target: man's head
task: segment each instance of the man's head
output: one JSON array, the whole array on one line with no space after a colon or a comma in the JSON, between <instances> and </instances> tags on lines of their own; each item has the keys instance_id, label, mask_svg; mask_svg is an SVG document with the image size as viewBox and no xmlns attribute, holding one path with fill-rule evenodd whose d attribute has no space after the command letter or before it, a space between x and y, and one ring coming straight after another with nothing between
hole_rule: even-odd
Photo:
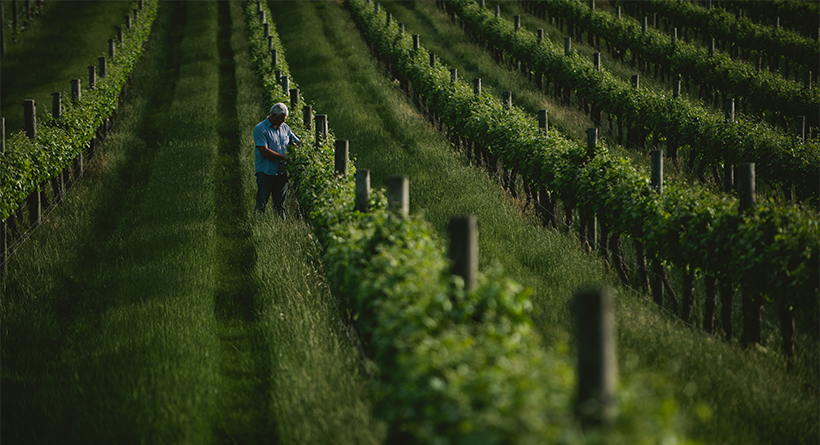
<instances>
[{"instance_id":1,"label":"man's head","mask_svg":"<svg viewBox=\"0 0 820 445\"><path fill-rule=\"evenodd\" d=\"M277 126L286 120L288 115L288 111L287 106L283 103L277 103L272 106L270 110L270 114L268 118L273 126Z\"/></svg>"}]
</instances>

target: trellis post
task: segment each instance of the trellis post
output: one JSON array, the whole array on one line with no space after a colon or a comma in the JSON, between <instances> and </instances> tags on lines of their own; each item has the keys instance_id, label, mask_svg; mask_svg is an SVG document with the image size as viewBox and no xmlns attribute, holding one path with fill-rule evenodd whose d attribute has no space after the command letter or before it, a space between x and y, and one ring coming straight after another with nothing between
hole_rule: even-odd
<instances>
[{"instance_id":1,"label":"trellis post","mask_svg":"<svg viewBox=\"0 0 820 445\"><path fill-rule=\"evenodd\" d=\"M448 255L451 263L451 274L459 276L464 280L464 289L468 291L476 289L476 285L478 270L477 218L471 214L466 216L455 216L451 217L448 225L448 230L450 237L450 242Z\"/></svg>"},{"instance_id":2,"label":"trellis post","mask_svg":"<svg viewBox=\"0 0 820 445\"><path fill-rule=\"evenodd\" d=\"M334 164L335 174L338 176L347 176L348 172L349 146L349 140L335 140Z\"/></svg>"},{"instance_id":3,"label":"trellis post","mask_svg":"<svg viewBox=\"0 0 820 445\"><path fill-rule=\"evenodd\" d=\"M356 171L356 185L355 206L355 210L364 213L370 212L369 204L370 198L370 170L365 169L361 169Z\"/></svg>"},{"instance_id":4,"label":"trellis post","mask_svg":"<svg viewBox=\"0 0 820 445\"><path fill-rule=\"evenodd\" d=\"M316 125L315 133L315 137L317 146L321 145L321 143L327 140L328 130L328 124L327 115L321 114L315 116L315 127Z\"/></svg>"},{"instance_id":5,"label":"trellis post","mask_svg":"<svg viewBox=\"0 0 820 445\"><path fill-rule=\"evenodd\" d=\"M388 209L399 213L400 215L405 216L409 214L409 177L398 175L390 175L387 180Z\"/></svg>"},{"instance_id":6,"label":"trellis post","mask_svg":"<svg viewBox=\"0 0 820 445\"><path fill-rule=\"evenodd\" d=\"M594 289L575 291L574 304L576 323L576 333L578 352L578 380L576 412L584 426L592 426L613 421L617 411L615 396L617 380L616 326L612 293L608 288L601 287Z\"/></svg>"},{"instance_id":7,"label":"trellis post","mask_svg":"<svg viewBox=\"0 0 820 445\"><path fill-rule=\"evenodd\" d=\"M37 132L36 111L36 107L35 100L31 99L26 99L23 101L24 117L24 122L25 130L27 137L33 141L37 141Z\"/></svg>"}]
</instances>

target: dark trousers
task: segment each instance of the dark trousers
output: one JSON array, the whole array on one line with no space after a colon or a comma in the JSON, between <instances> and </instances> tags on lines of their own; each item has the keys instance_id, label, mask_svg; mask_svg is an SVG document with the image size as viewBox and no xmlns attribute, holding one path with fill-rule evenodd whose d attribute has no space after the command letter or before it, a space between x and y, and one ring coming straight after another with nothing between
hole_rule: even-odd
<instances>
[{"instance_id":1,"label":"dark trousers","mask_svg":"<svg viewBox=\"0 0 820 445\"><path fill-rule=\"evenodd\" d=\"M282 174L274 176L267 175L263 173L256 173L258 190L257 191L255 213L264 214L268 200L272 197L275 210L285 220L285 213L284 204L287 196L288 186L287 182L288 178L288 174Z\"/></svg>"}]
</instances>

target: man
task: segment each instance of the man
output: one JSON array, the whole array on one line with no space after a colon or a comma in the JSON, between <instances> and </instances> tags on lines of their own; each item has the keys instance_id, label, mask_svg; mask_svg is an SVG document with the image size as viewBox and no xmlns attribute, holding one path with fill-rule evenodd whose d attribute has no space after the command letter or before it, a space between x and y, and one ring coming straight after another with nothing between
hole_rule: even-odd
<instances>
[{"instance_id":1,"label":"man","mask_svg":"<svg viewBox=\"0 0 820 445\"><path fill-rule=\"evenodd\" d=\"M284 205L288 189L287 182L288 178L286 170L287 149L291 142L301 146L301 141L295 136L285 121L288 116L287 106L283 103L276 103L270 110L269 116L255 127L253 134L256 148L255 155L255 171L258 189L256 199L255 213L263 214L269 199L272 195L274 207L284 220L285 212Z\"/></svg>"}]
</instances>

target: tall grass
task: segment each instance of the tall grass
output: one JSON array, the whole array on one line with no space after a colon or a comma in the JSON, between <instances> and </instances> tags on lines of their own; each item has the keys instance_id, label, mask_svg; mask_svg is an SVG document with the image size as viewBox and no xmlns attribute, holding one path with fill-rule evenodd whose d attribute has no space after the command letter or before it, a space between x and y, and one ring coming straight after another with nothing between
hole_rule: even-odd
<instances>
[{"instance_id":1,"label":"tall grass","mask_svg":"<svg viewBox=\"0 0 820 445\"><path fill-rule=\"evenodd\" d=\"M618 282L595 256L584 253L575 239L539 227L521 211L486 173L465 166L465 162L450 151L449 144L410 107L396 84L389 81L373 61L346 11L329 2L270 3L280 36L287 47L290 70L303 87L303 94L315 101L315 109L329 115L330 124L338 138L350 140L350 148L357 160L357 168L371 169L373 185L382 184L388 174L410 175L411 212L423 212L446 240L446 224L451 214L470 213L478 216L481 266L502 265L510 275L534 289L533 300L540 312L535 317L536 326L548 339L568 335L572 328L567 306L571 293L582 283L592 281ZM624 291L618 291L618 317L620 364L622 369L653 370L663 375L682 410L690 416L693 436L707 442L744 443L809 443L818 436L818 402L815 383L799 373L785 373L781 355L766 348L743 350L677 324L665 317L647 300ZM433 41L447 55L445 39ZM402 3L399 8L422 8ZM406 22L407 32L418 33Z\"/></svg>"}]
</instances>

